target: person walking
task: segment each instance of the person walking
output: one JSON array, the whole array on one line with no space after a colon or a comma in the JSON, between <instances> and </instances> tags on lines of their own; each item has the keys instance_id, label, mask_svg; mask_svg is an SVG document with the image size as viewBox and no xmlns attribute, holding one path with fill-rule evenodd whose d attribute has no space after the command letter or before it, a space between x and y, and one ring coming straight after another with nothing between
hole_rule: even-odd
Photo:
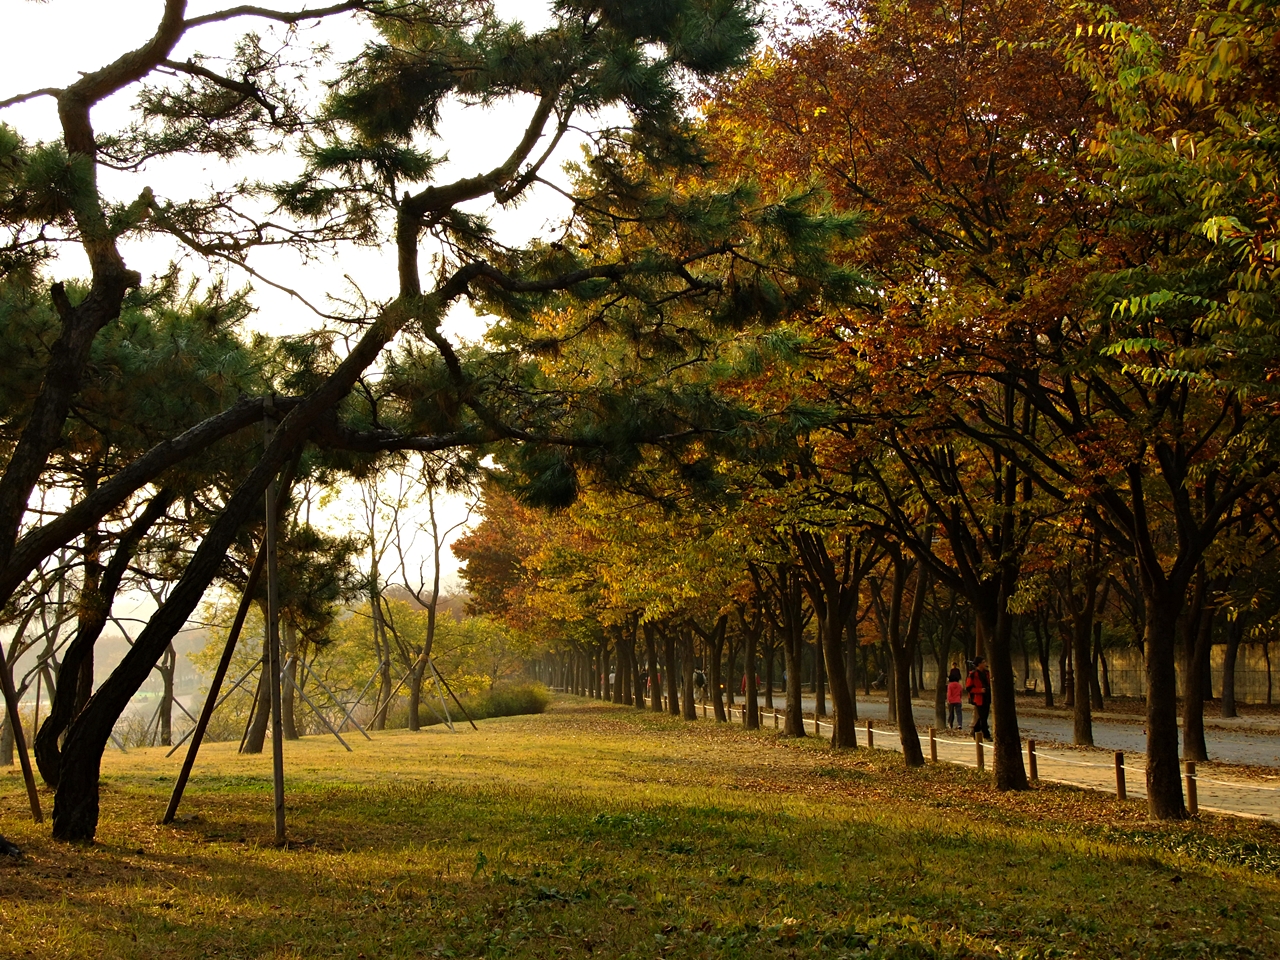
<instances>
[{"instance_id":1,"label":"person walking","mask_svg":"<svg viewBox=\"0 0 1280 960\"><path fill-rule=\"evenodd\" d=\"M962 675L957 662L953 662L949 675L946 693L948 707L947 728L959 730L963 728L962 707L962 698L963 694Z\"/></svg>"},{"instance_id":2,"label":"person walking","mask_svg":"<svg viewBox=\"0 0 1280 960\"><path fill-rule=\"evenodd\" d=\"M975 738L981 733L988 742L993 740L989 725L991 690L990 675L983 656L976 656L973 667L968 676L965 687L969 695L970 702L975 708L974 723L972 733Z\"/></svg>"}]
</instances>

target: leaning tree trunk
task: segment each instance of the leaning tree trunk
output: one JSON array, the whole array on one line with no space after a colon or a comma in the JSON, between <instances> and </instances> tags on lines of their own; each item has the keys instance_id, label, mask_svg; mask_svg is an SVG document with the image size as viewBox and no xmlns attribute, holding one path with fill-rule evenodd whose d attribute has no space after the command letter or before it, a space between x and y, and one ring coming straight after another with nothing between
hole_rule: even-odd
<instances>
[{"instance_id":1,"label":"leaning tree trunk","mask_svg":"<svg viewBox=\"0 0 1280 960\"><path fill-rule=\"evenodd\" d=\"M251 720L243 743L240 750L242 754L259 754L263 752L270 715L270 688L266 649L268 640L264 638L264 652L257 689L251 715Z\"/></svg>"}]
</instances>

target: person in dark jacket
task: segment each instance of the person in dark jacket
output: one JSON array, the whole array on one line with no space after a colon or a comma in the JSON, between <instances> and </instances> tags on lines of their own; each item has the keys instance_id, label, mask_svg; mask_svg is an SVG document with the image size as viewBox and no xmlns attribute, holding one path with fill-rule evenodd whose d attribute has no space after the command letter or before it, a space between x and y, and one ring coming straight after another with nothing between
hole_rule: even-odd
<instances>
[{"instance_id":1,"label":"person in dark jacket","mask_svg":"<svg viewBox=\"0 0 1280 960\"><path fill-rule=\"evenodd\" d=\"M991 693L991 684L989 672L984 657L977 656L965 684L969 697L969 701L974 707L974 724L972 733L975 738L981 733L987 741L993 740L989 725Z\"/></svg>"}]
</instances>

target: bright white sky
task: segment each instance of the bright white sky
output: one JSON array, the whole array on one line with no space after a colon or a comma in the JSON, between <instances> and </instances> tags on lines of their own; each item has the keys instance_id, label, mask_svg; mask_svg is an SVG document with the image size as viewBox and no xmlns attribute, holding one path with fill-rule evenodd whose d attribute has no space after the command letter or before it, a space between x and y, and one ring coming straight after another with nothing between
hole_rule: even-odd
<instances>
[{"instance_id":1,"label":"bright white sky","mask_svg":"<svg viewBox=\"0 0 1280 960\"><path fill-rule=\"evenodd\" d=\"M29 90L66 85L82 70L93 70L147 41L163 8L162 0L0 0L3 38L0 42L0 100ZM330 307L326 296L348 297L354 284L372 301L395 294L394 258L380 250L347 248L335 259L305 265L289 251L261 251L252 265L278 283L300 291L322 310ZM116 199L129 200L147 185L161 198L181 199L248 178L267 180L286 177L298 167L290 157L254 157L250 167L187 157L150 165L143 174L103 172L103 190ZM456 106L445 113L444 135L449 157L439 176L443 180L488 169L513 146L526 126L531 101L502 104L483 112ZM275 334L300 332L323 323L294 298L246 275L230 275L235 284L253 283L257 312L248 325ZM568 211L561 197L545 190L514 210L475 209L490 214L504 239L515 241L550 230ZM246 18L193 31L171 57L180 61L197 52L216 56L229 52L238 36L255 29L265 38L283 35L284 27L261 20ZM308 44L328 44L339 61L354 57L369 34L354 16L342 16L304 26L301 37ZM0 111L0 120L18 130L28 142L60 137L53 99L44 97ZM127 262L146 276L163 273L176 256L190 272L200 273L201 263L169 243L135 240L124 247ZM125 123L136 89L132 88L97 107L93 117L96 129L104 133ZM499 12L535 28L546 15L546 4L529 0L498 0ZM332 526L341 529L361 528L361 509L353 496L343 496L324 511ZM455 337L479 338L485 324L463 306L450 317L448 328ZM59 276L83 276L87 271L80 247L71 244L50 272ZM445 528L461 520L466 510L457 498L445 497L439 507ZM189 17L234 5L233 0L191 0ZM317 0L265 0L263 5L285 10L325 5ZM565 160L577 155L578 143L565 143L559 162L546 168L553 174ZM455 579L457 566L451 552L445 551L442 563L448 581ZM134 610L119 613L144 616L151 603L142 601Z\"/></svg>"},{"instance_id":2,"label":"bright white sky","mask_svg":"<svg viewBox=\"0 0 1280 960\"><path fill-rule=\"evenodd\" d=\"M152 35L164 3L158 0L0 0L0 100L31 90L66 85L81 71L94 70L142 44ZM348 299L353 284L373 301L395 294L394 259L384 251L352 248L325 262L305 264L286 251L261 251L252 264L277 283L300 291L321 309L329 308L328 295ZM245 179L284 179L297 169L290 157L253 157L250 166L222 164L195 158L170 160L148 167L143 174L104 172L103 191L119 200L132 200L147 185L161 198L183 199ZM488 169L508 153L526 127L532 101L506 103L484 112L455 106L445 113L443 141L447 145L448 162L439 173L442 181ZM307 308L288 295L248 276L231 274L233 284L252 283L257 312L248 325L273 334L297 333L322 323ZM568 210L560 195L544 189L513 210L472 210L489 213L501 237L511 243L553 230ZM285 28L260 20L244 18L195 30L171 56L180 61L197 52L213 56L228 54L239 35L256 30L265 38L282 35ZM45 97L0 110L0 119L31 142L60 136L53 99ZM339 61L355 56L368 35L357 19L343 15L304 27L303 41L328 44ZM124 249L127 262L146 276L163 273L174 258L185 256L175 246L155 240L129 242ZM547 20L546 0L495 0L500 16L522 20L532 30ZM104 133L126 122L135 87L100 105L94 112L95 128ZM324 510L331 527L348 530L363 528L358 497L350 491ZM455 336L474 340L483 334L484 322L460 306L445 327ZM71 244L50 272L57 277L82 277L87 271L80 248ZM443 528L455 525L466 513L460 499L445 497L437 506ZM554 176L562 163L579 155L581 140L567 140L543 173ZM237 0L190 0L189 17L236 5ZM118 616L145 618L153 605L139 597L138 602L117 604ZM322 0L260 0L265 7L293 9L326 5ZM455 582L457 563L446 549L442 564L448 585ZM203 268L199 259L184 258L184 268L199 275ZM789 7L786 3L768 3L772 10Z\"/></svg>"}]
</instances>

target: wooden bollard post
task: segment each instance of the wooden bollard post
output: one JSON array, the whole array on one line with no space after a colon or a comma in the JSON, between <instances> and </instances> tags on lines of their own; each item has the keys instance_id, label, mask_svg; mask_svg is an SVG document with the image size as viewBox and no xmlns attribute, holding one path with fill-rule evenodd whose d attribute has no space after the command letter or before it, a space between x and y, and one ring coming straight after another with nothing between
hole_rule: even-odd
<instances>
[{"instance_id":1,"label":"wooden bollard post","mask_svg":"<svg viewBox=\"0 0 1280 960\"><path fill-rule=\"evenodd\" d=\"M1115 751L1116 791L1118 800L1125 800L1127 796L1125 776L1124 755L1123 751Z\"/></svg>"},{"instance_id":2,"label":"wooden bollard post","mask_svg":"<svg viewBox=\"0 0 1280 960\"><path fill-rule=\"evenodd\" d=\"M1193 816L1198 815L1198 803L1195 762L1188 760L1185 764L1185 776L1188 812Z\"/></svg>"},{"instance_id":3,"label":"wooden bollard post","mask_svg":"<svg viewBox=\"0 0 1280 960\"><path fill-rule=\"evenodd\" d=\"M985 761L982 735L979 731L975 736L977 769L981 771L985 770Z\"/></svg>"},{"instance_id":4,"label":"wooden bollard post","mask_svg":"<svg viewBox=\"0 0 1280 960\"><path fill-rule=\"evenodd\" d=\"M930 756L931 762L936 763L937 761L937 753L936 732L934 726L929 726L928 730L929 732Z\"/></svg>"},{"instance_id":5,"label":"wooden bollard post","mask_svg":"<svg viewBox=\"0 0 1280 960\"><path fill-rule=\"evenodd\" d=\"M779 729L779 716L778 711L774 708L773 715L773 725L775 730Z\"/></svg>"},{"instance_id":6,"label":"wooden bollard post","mask_svg":"<svg viewBox=\"0 0 1280 960\"><path fill-rule=\"evenodd\" d=\"M1030 780L1034 782L1038 780L1038 771L1036 749L1036 741L1033 739L1028 739L1027 743L1029 774Z\"/></svg>"},{"instance_id":7,"label":"wooden bollard post","mask_svg":"<svg viewBox=\"0 0 1280 960\"><path fill-rule=\"evenodd\" d=\"M872 722L869 718L866 722L867 749L874 749L874 739Z\"/></svg>"}]
</instances>

